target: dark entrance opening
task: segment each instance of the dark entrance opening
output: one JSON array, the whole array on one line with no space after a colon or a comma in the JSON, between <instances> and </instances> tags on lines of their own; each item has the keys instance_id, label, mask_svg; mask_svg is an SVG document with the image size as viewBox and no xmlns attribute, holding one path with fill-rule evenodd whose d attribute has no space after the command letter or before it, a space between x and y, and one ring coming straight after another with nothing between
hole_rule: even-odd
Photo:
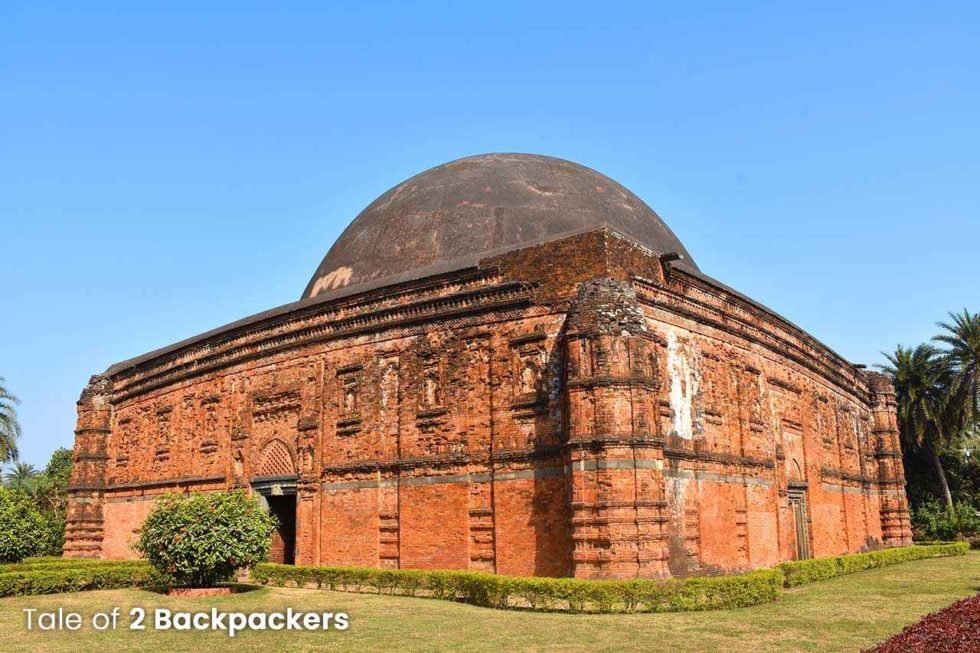
<instances>
[{"instance_id":1,"label":"dark entrance opening","mask_svg":"<svg viewBox=\"0 0 980 653\"><path fill-rule=\"evenodd\" d=\"M252 478L252 487L260 495L263 502L277 522L277 526L273 535L268 561L283 564L295 564L296 556L297 508L296 476L267 476Z\"/></svg>"},{"instance_id":2,"label":"dark entrance opening","mask_svg":"<svg viewBox=\"0 0 980 653\"><path fill-rule=\"evenodd\" d=\"M296 518L296 495L266 496L271 514L277 519L278 524L274 533L268 561L286 564L295 564Z\"/></svg>"}]
</instances>

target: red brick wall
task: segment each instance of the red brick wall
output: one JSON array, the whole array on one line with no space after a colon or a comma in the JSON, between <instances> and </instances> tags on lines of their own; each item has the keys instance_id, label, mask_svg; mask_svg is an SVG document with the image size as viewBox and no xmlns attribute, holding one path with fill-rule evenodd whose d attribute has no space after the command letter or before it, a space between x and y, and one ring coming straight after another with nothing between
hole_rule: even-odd
<instances>
[{"instance_id":1,"label":"red brick wall","mask_svg":"<svg viewBox=\"0 0 980 653\"><path fill-rule=\"evenodd\" d=\"M268 470L293 478L298 488L297 554L299 562L414 568L466 568L520 574L620 577L713 573L770 565L795 554L787 494L790 484L806 484L813 554L827 555L908 541L900 465L890 464L896 448L893 399L883 385L870 392L867 377L808 336L765 310L699 277L664 268L657 258L609 231L598 231L496 257L481 268L291 311L94 380L80 401L67 554L130 557L129 542L155 495L165 492L245 487ZM891 510L889 539L882 530L882 510Z\"/></svg>"},{"instance_id":2,"label":"red brick wall","mask_svg":"<svg viewBox=\"0 0 980 653\"><path fill-rule=\"evenodd\" d=\"M143 500L112 502L106 503L104 507L104 516L107 525L103 548L103 557L107 559L120 560L138 557L132 547L138 536L136 532L140 527L154 505L153 499Z\"/></svg>"},{"instance_id":3,"label":"red brick wall","mask_svg":"<svg viewBox=\"0 0 980 653\"><path fill-rule=\"evenodd\" d=\"M377 566L379 558L379 525L378 492L377 488L360 488L335 491L325 491L321 499L321 545L320 560L321 564L334 565Z\"/></svg>"},{"instance_id":4,"label":"red brick wall","mask_svg":"<svg viewBox=\"0 0 980 653\"><path fill-rule=\"evenodd\" d=\"M569 531L568 490L563 476L554 476L555 468L545 468L539 471L540 478L496 481L494 491L497 544L497 573L513 575L566 576L570 574L571 558Z\"/></svg>"},{"instance_id":5,"label":"red brick wall","mask_svg":"<svg viewBox=\"0 0 980 653\"><path fill-rule=\"evenodd\" d=\"M469 518L468 486L464 481L405 487L400 490L400 518L402 567L428 569L466 569L470 567L468 522Z\"/></svg>"}]
</instances>

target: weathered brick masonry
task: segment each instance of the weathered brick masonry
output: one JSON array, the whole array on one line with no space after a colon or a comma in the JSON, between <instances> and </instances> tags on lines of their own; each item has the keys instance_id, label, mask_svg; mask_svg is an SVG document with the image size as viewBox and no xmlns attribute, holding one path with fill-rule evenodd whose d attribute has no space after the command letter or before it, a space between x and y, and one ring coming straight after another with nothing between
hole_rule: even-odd
<instances>
[{"instance_id":1,"label":"weathered brick masonry","mask_svg":"<svg viewBox=\"0 0 980 653\"><path fill-rule=\"evenodd\" d=\"M446 164L391 190L359 216L321 265L302 300L116 366L93 378L79 402L66 554L75 557L133 558L133 533L161 493L251 488L296 522L276 539L279 560L294 546L296 563L487 570L506 574L614 578L679 576L744 570L806 555L820 556L911 543L892 388L885 377L856 368L774 313L703 275L656 214L620 185L590 170L546 157L492 155Z\"/></svg>"}]
</instances>

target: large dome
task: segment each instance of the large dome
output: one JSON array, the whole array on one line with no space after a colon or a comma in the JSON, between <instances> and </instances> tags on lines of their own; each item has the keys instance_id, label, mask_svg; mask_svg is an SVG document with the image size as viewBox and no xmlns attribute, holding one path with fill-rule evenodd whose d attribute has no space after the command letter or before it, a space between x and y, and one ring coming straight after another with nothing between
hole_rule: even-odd
<instances>
[{"instance_id":1,"label":"large dome","mask_svg":"<svg viewBox=\"0 0 980 653\"><path fill-rule=\"evenodd\" d=\"M459 159L422 172L384 193L357 216L328 252L304 292L303 299L343 288L374 287L470 266L491 254L517 249L607 225L659 254L675 252L684 256L679 265L697 269L682 243L651 208L622 185L587 167L553 157L525 154L489 154Z\"/></svg>"}]
</instances>

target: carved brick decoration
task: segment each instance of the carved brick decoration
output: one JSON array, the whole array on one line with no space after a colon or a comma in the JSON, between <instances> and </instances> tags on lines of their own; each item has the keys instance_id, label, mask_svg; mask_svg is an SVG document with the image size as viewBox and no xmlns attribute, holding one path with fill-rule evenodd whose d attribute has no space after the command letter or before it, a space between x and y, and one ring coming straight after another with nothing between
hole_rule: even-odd
<instances>
[{"instance_id":1,"label":"carved brick decoration","mask_svg":"<svg viewBox=\"0 0 980 653\"><path fill-rule=\"evenodd\" d=\"M259 461L256 470L256 477L278 477L295 475L296 471L292 453L287 445L281 440L275 439L266 444L259 457Z\"/></svg>"},{"instance_id":2,"label":"carved brick decoration","mask_svg":"<svg viewBox=\"0 0 980 653\"><path fill-rule=\"evenodd\" d=\"M877 482L881 496L880 503L880 520L883 540L886 546L905 546L912 543L907 500L904 489L905 481L896 415L895 391L888 377L878 373L867 373L871 395L872 428L875 435L874 444L874 455L878 463Z\"/></svg>"},{"instance_id":3,"label":"carved brick decoration","mask_svg":"<svg viewBox=\"0 0 980 653\"><path fill-rule=\"evenodd\" d=\"M108 455L106 441L111 432L110 426L111 414L110 400L111 394L111 380L105 376L95 375L83 391L77 405L78 415L70 491L67 512L66 542L64 550L65 557L99 557L102 552L105 521L102 506L103 506Z\"/></svg>"},{"instance_id":4,"label":"carved brick decoration","mask_svg":"<svg viewBox=\"0 0 980 653\"><path fill-rule=\"evenodd\" d=\"M162 493L238 489L289 494L269 503L295 514L294 549L297 564L470 569L506 574L597 578L672 577L740 571L806 555L819 556L908 544L911 539L892 389L887 378L855 367L771 311L704 276L669 231L643 203L609 179L567 163L500 155L487 165L515 165L459 186L447 168L427 196L419 179L369 209L359 238L342 237L344 251L328 255L302 300L116 366L93 378L80 397L65 552L70 557L131 558L133 534ZM411 214L388 213L411 197Z\"/></svg>"}]
</instances>

